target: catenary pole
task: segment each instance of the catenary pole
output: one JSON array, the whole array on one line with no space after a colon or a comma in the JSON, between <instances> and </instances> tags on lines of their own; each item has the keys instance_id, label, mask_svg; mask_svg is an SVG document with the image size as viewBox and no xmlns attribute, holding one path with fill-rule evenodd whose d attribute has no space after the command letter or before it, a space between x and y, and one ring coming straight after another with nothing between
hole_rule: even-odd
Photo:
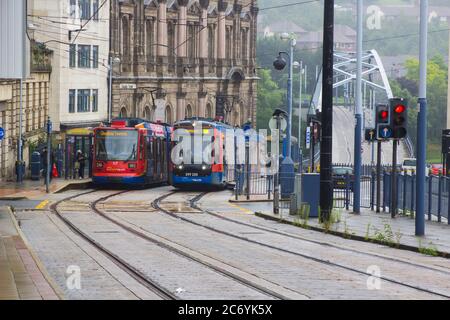
<instances>
[{"instance_id":1,"label":"catenary pole","mask_svg":"<svg viewBox=\"0 0 450 320\"><path fill-rule=\"evenodd\" d=\"M426 164L427 120L427 88L426 84L427 76L427 66L428 14L428 0L420 0L420 53L419 58L420 62L419 99L418 98L419 109L417 123L417 175L416 200L415 235L420 236L425 235L425 176Z\"/></svg>"},{"instance_id":2,"label":"catenary pole","mask_svg":"<svg viewBox=\"0 0 450 320\"><path fill-rule=\"evenodd\" d=\"M359 0L357 3L357 59L356 88L355 111L355 117L356 123L354 137L354 172L355 176L354 187L354 195L353 212L358 214L360 213L361 185L361 146L362 118L362 49L363 27L363 0Z\"/></svg>"},{"instance_id":3,"label":"catenary pole","mask_svg":"<svg viewBox=\"0 0 450 320\"><path fill-rule=\"evenodd\" d=\"M323 90L322 105L322 141L320 155L320 199L321 221L328 221L331 214L333 202L332 168L332 133L333 111L333 73L334 27L334 0L328 0L324 2L324 17L323 40L323 81L322 86Z\"/></svg>"}]
</instances>

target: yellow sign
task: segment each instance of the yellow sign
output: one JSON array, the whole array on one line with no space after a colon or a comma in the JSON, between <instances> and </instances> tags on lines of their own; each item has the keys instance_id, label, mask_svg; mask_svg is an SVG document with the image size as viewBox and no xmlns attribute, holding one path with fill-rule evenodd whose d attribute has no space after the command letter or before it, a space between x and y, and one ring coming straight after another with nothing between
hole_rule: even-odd
<instances>
[{"instance_id":1,"label":"yellow sign","mask_svg":"<svg viewBox=\"0 0 450 320\"><path fill-rule=\"evenodd\" d=\"M105 131L99 131L99 136L105 137L116 136L128 136L129 132L127 131L109 130Z\"/></svg>"}]
</instances>

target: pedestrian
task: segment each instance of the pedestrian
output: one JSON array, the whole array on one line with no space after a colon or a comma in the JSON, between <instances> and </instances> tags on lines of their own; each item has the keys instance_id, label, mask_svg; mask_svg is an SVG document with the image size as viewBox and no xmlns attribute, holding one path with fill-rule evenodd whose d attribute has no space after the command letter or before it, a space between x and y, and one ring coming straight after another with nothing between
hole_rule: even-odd
<instances>
[{"instance_id":1,"label":"pedestrian","mask_svg":"<svg viewBox=\"0 0 450 320\"><path fill-rule=\"evenodd\" d=\"M84 174L86 157L85 156L80 149L77 152L76 160L78 164L78 173L79 179L84 179Z\"/></svg>"}]
</instances>

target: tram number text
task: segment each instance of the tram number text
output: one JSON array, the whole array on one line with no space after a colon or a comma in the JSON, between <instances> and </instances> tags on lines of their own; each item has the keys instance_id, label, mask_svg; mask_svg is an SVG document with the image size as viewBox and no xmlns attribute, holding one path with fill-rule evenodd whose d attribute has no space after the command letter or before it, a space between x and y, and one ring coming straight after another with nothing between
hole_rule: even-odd
<instances>
[{"instance_id":1,"label":"tram number text","mask_svg":"<svg viewBox=\"0 0 450 320\"><path fill-rule=\"evenodd\" d=\"M199 174L197 173L186 173L186 176L189 177L198 177Z\"/></svg>"}]
</instances>

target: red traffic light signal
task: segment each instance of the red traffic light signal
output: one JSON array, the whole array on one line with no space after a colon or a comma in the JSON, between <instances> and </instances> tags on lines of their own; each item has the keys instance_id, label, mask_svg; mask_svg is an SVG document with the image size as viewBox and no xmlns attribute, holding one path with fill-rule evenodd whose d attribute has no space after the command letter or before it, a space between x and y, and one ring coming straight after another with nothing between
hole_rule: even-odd
<instances>
[{"instance_id":1,"label":"red traffic light signal","mask_svg":"<svg viewBox=\"0 0 450 320\"><path fill-rule=\"evenodd\" d=\"M394 113L398 114L402 113L406 111L406 107L404 105L400 104L394 107Z\"/></svg>"},{"instance_id":2,"label":"red traffic light signal","mask_svg":"<svg viewBox=\"0 0 450 320\"><path fill-rule=\"evenodd\" d=\"M391 126L393 130L393 138L398 139L405 138L407 134L407 130L406 126L407 122L407 103L404 99L400 98L396 98L394 99L390 99L390 107L392 115L391 118Z\"/></svg>"},{"instance_id":3,"label":"red traffic light signal","mask_svg":"<svg viewBox=\"0 0 450 320\"><path fill-rule=\"evenodd\" d=\"M380 112L380 117L382 120L386 120L388 119L388 115L389 115L388 111L383 110L383 111Z\"/></svg>"}]
</instances>

